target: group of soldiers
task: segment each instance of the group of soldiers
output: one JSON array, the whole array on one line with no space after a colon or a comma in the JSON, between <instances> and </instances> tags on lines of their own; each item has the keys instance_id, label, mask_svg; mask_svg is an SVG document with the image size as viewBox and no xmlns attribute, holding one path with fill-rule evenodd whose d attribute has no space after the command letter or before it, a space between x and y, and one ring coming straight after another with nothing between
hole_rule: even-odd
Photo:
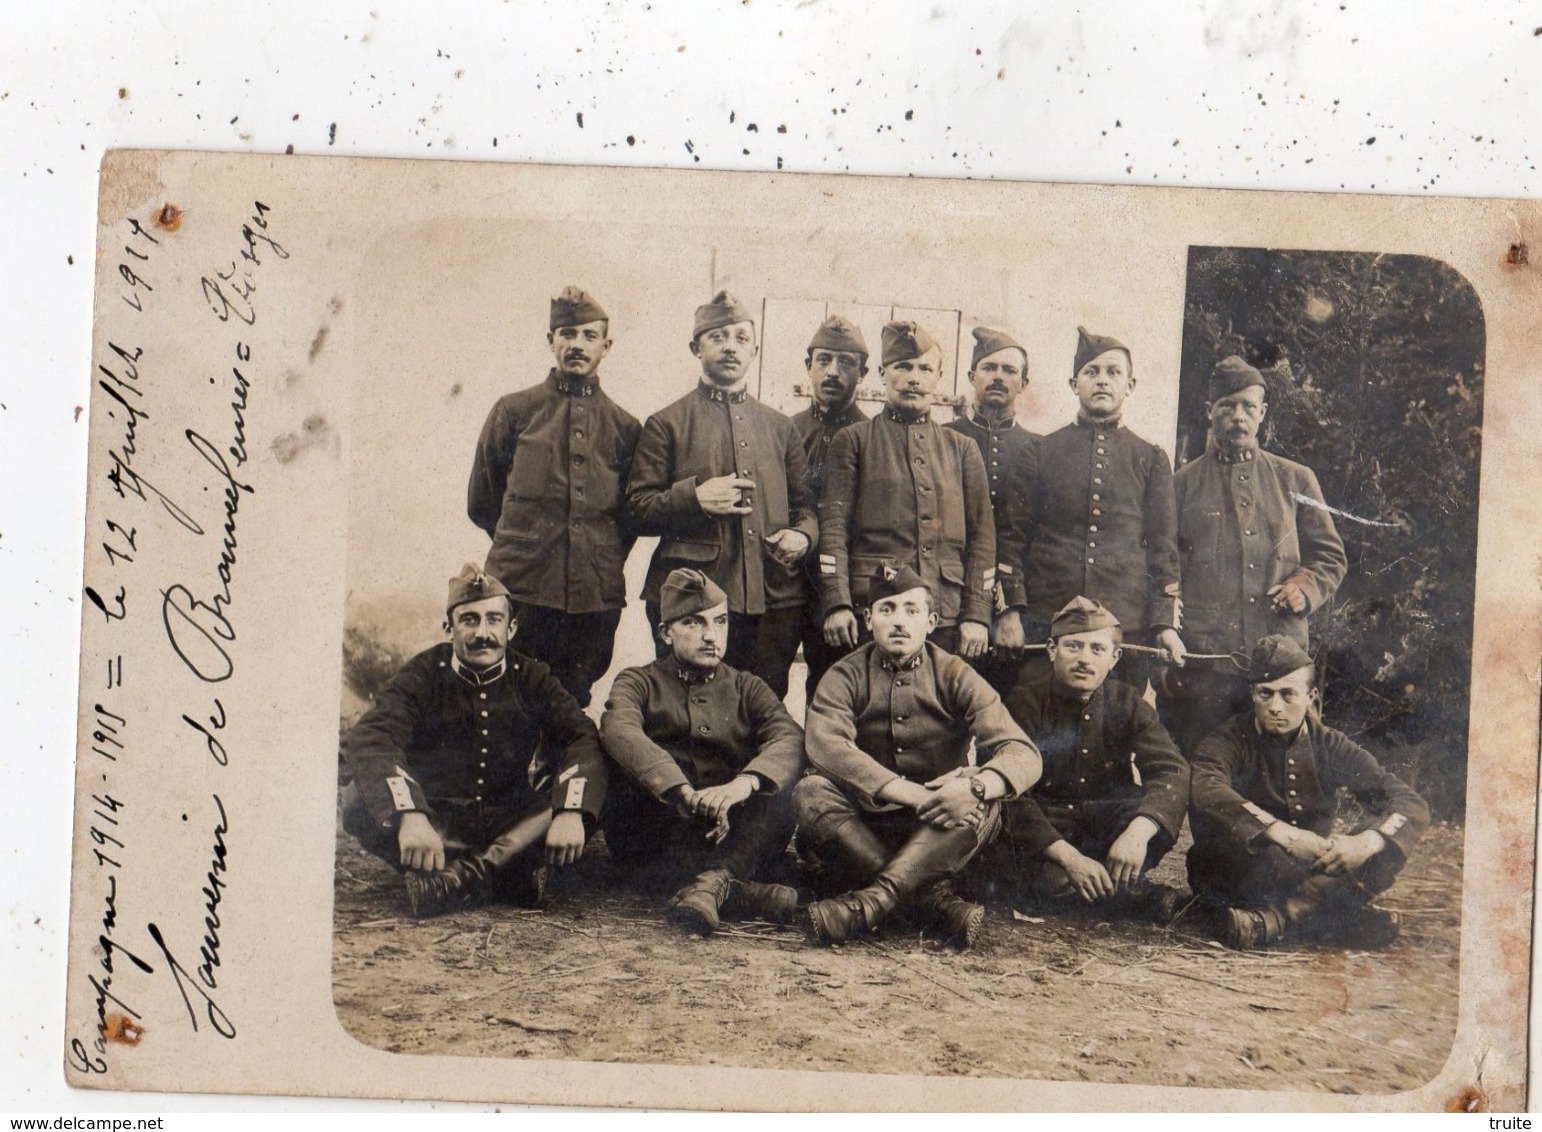
<instances>
[{"instance_id":1,"label":"group of soldiers","mask_svg":"<svg viewBox=\"0 0 1542 1132\"><path fill-rule=\"evenodd\" d=\"M687 393L640 424L602 390L598 372L611 346L609 316L589 294L570 286L550 303L548 377L497 401L481 433L470 474L468 516L492 538L487 558L449 581L446 642L409 659L346 735L345 825L369 850L401 868L410 912L428 916L491 899L538 905L549 869L574 863L598 830L616 866L666 876L671 913L707 933L731 917L800 924L825 943L871 934L902 908L963 946L977 936L988 900L1073 906L1167 923L1196 902L1224 945L1246 950L1293 938L1379 948L1398 936L1398 916L1371 903L1394 880L1430 816L1425 802L1360 746L1322 722L1307 622L1345 577L1346 553L1312 471L1259 447L1268 382L1240 356L1222 359L1209 381L1207 452L1174 473L1166 453L1121 423L1137 379L1127 345L1080 329L1069 384L1077 404L1073 423L1040 437L1013 419L1028 378L1027 350L1001 330L975 329L969 412L943 426L931 418L944 363L940 343L912 321L884 325L878 370L886 403L869 418L856 402L871 357L859 327L837 316L818 325L805 352L810 405L791 419L755 399L746 387L759 346L754 315L725 291L697 309L689 344L701 373ZM642 591L657 656L616 676L597 728L584 709L611 662L629 551L638 536L659 538ZM1186 863L1193 898L1148 876L1178 840L1186 815L1194 838ZM783 704L799 650L808 668L804 725Z\"/></svg>"}]
</instances>

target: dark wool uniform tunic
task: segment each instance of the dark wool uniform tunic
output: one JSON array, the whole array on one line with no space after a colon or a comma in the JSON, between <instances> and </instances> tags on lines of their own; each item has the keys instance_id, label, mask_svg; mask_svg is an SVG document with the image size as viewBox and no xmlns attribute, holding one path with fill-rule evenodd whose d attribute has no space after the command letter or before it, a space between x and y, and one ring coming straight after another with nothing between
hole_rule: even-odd
<instances>
[{"instance_id":1,"label":"dark wool uniform tunic","mask_svg":"<svg viewBox=\"0 0 1542 1132\"><path fill-rule=\"evenodd\" d=\"M1155 712L1130 685L1108 680L1085 701L1078 695L1057 690L1050 675L1046 674L1014 686L1004 699L1009 712L1037 744L1044 762L1043 775L1031 794L1007 805L1006 822L1012 837L1028 854L1040 854L1057 840L1066 839L1081 851L1088 840L1109 844L1137 815L1150 818L1174 842L1179 835L1189 799L1190 768L1164 729ZM1106 816L1118 822L1119 828L1096 831L1107 836L1082 837L1085 825Z\"/></svg>"},{"instance_id":2,"label":"dark wool uniform tunic","mask_svg":"<svg viewBox=\"0 0 1542 1132\"><path fill-rule=\"evenodd\" d=\"M1263 635L1284 634L1306 647L1308 641L1307 616L1275 610L1267 590L1288 580L1302 586L1311 612L1332 597L1346 574L1346 554L1314 474L1306 467L1256 447L1231 456L1212 445L1209 452L1177 471L1175 485L1184 600L1183 637L1188 650L1203 653L1247 652Z\"/></svg>"},{"instance_id":3,"label":"dark wool uniform tunic","mask_svg":"<svg viewBox=\"0 0 1542 1132\"><path fill-rule=\"evenodd\" d=\"M972 417L955 419L944 426L974 440L979 447L986 470L997 537L997 582L1002 594L1001 606L1012 604L1011 597L1020 597L1019 563L1008 561L1005 553L1008 525L1010 518L1010 477L1025 448L1043 438L1017 424L1013 418L997 423L976 412Z\"/></svg>"},{"instance_id":4,"label":"dark wool uniform tunic","mask_svg":"<svg viewBox=\"0 0 1542 1132\"><path fill-rule=\"evenodd\" d=\"M964 620L990 625L995 581L995 529L985 468L978 447L965 436L931 422L927 416L909 420L887 407L881 415L841 430L832 443L821 502L821 541L818 549L822 615L867 605L867 582L882 562L911 566L932 589L940 624L947 627Z\"/></svg>"},{"instance_id":5,"label":"dark wool uniform tunic","mask_svg":"<svg viewBox=\"0 0 1542 1132\"><path fill-rule=\"evenodd\" d=\"M468 515L493 538L484 568L509 588L514 601L580 614L621 608L625 602L624 564L633 540L620 529L622 495L640 430L638 421L619 407L593 382L572 382L553 369L544 383L504 396L493 407L479 439L468 488Z\"/></svg>"},{"instance_id":6,"label":"dark wool uniform tunic","mask_svg":"<svg viewBox=\"0 0 1542 1132\"><path fill-rule=\"evenodd\" d=\"M789 526L808 537L811 554L818 540L818 524L802 445L790 419L739 391L727 392L700 382L694 390L647 419L639 438L625 495L634 533L661 537L644 583L644 599L656 603L663 579L671 569L683 566L699 569L726 591L730 612L754 616L775 609L799 606L810 598L807 580L801 565L785 568L765 551L761 540ZM694 494L699 483L728 474L753 479L752 514L723 518L708 516Z\"/></svg>"},{"instance_id":7,"label":"dark wool uniform tunic","mask_svg":"<svg viewBox=\"0 0 1542 1132\"><path fill-rule=\"evenodd\" d=\"M1326 837L1332 832L1337 789L1344 788L1367 811L1363 826L1380 832L1399 866L1430 822L1430 813L1424 799L1394 775L1383 769L1370 753L1338 731L1308 717L1293 737L1260 733L1251 711L1234 716L1200 744L1192 760L1192 821L1196 853L1244 864L1246 856L1264 847L1258 837L1276 819Z\"/></svg>"},{"instance_id":8,"label":"dark wool uniform tunic","mask_svg":"<svg viewBox=\"0 0 1542 1132\"><path fill-rule=\"evenodd\" d=\"M448 642L431 648L410 659L380 692L346 737L345 752L368 812L382 826L394 826L397 814L417 810L432 815L442 807L526 809L547 800L554 811L580 810L594 820L599 815L606 793L606 768L594 725L542 663L509 651L503 665L485 674L458 666Z\"/></svg>"},{"instance_id":9,"label":"dark wool uniform tunic","mask_svg":"<svg viewBox=\"0 0 1542 1132\"><path fill-rule=\"evenodd\" d=\"M1002 535L1002 561L1018 566L1021 587L1013 591L1014 578L1002 579L1007 603L1023 606L1031 620L1046 626L1068 601L1079 594L1101 602L1118 618L1127 636L1139 637L1154 629L1178 627L1179 577L1171 464L1163 451L1117 423L1079 420L1022 449L1012 472L1010 518Z\"/></svg>"},{"instance_id":10,"label":"dark wool uniform tunic","mask_svg":"<svg viewBox=\"0 0 1542 1132\"><path fill-rule=\"evenodd\" d=\"M834 437L844 428L868 419L854 402L842 410L832 413L815 404L793 416L791 420L804 448L812 494L816 504L823 494L826 466ZM815 556L811 553L808 559L813 560Z\"/></svg>"},{"instance_id":11,"label":"dark wool uniform tunic","mask_svg":"<svg viewBox=\"0 0 1542 1132\"><path fill-rule=\"evenodd\" d=\"M921 783L968 764L971 738L977 750L977 764L999 772L1013 797L1031 785L1040 763L1034 745L1007 712L990 686L964 661L928 642L908 665L897 665L871 640L832 666L818 688L807 715L808 762L824 775L857 794L868 808L880 806L875 796L897 777Z\"/></svg>"},{"instance_id":12,"label":"dark wool uniform tunic","mask_svg":"<svg viewBox=\"0 0 1542 1132\"><path fill-rule=\"evenodd\" d=\"M763 680L720 663L704 675L692 673L689 684L673 656L665 656L645 666L626 669L615 678L601 723L601 736L606 754L657 799L685 784L697 789L721 785L746 771L761 777L763 793L778 793L795 781L804 764L803 732Z\"/></svg>"}]
</instances>

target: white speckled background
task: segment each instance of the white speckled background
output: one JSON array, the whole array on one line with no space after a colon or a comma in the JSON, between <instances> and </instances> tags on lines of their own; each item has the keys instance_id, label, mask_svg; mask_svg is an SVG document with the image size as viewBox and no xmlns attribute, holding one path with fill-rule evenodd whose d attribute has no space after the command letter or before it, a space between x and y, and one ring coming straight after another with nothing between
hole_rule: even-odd
<instances>
[{"instance_id":1,"label":"white speckled background","mask_svg":"<svg viewBox=\"0 0 1542 1132\"><path fill-rule=\"evenodd\" d=\"M0 819L9 851L1 906L7 1025L0 1057L0 1098L11 1111L80 1112L250 1110L253 1100L93 1094L65 1089L59 1065L86 431L74 417L88 390L96 168L107 147L147 147L606 164L1480 196L1542 196L1542 2L1213 3L981 4L743 0L739 3L463 3L442 17L423 4L273 2L261 10L185 3L90 3L7 4L4 62L0 66L0 362L0 592L5 593L4 774ZM273 1099L266 1110L356 1111L361 1103Z\"/></svg>"}]
</instances>

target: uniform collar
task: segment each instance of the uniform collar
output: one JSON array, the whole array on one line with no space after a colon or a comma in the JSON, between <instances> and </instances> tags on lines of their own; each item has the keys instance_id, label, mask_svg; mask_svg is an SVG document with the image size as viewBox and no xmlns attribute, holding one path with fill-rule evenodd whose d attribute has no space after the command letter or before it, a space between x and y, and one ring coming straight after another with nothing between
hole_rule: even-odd
<instances>
[{"instance_id":1,"label":"uniform collar","mask_svg":"<svg viewBox=\"0 0 1542 1132\"><path fill-rule=\"evenodd\" d=\"M886 419L902 425L910 425L928 423L931 418L930 410L920 410L916 411L902 410L886 405L883 412Z\"/></svg>"},{"instance_id":2,"label":"uniform collar","mask_svg":"<svg viewBox=\"0 0 1542 1132\"><path fill-rule=\"evenodd\" d=\"M676 661L671 657L668 662L682 683L688 686L710 683L717 677L722 665L720 664L709 669L703 669L685 666Z\"/></svg>"},{"instance_id":3,"label":"uniform collar","mask_svg":"<svg viewBox=\"0 0 1542 1132\"><path fill-rule=\"evenodd\" d=\"M1259 449L1256 445L1237 451L1230 450L1216 443L1212 449L1217 460L1224 464L1231 464L1251 462L1256 460Z\"/></svg>"},{"instance_id":4,"label":"uniform collar","mask_svg":"<svg viewBox=\"0 0 1542 1132\"><path fill-rule=\"evenodd\" d=\"M1122 416L1100 420L1095 420L1078 411L1075 422L1076 426L1085 429L1094 429L1112 431L1122 428Z\"/></svg>"},{"instance_id":5,"label":"uniform collar","mask_svg":"<svg viewBox=\"0 0 1542 1132\"><path fill-rule=\"evenodd\" d=\"M817 401L810 400L810 414L813 420L822 424L842 424L854 418L856 414L856 408L854 400L837 410L823 408Z\"/></svg>"},{"instance_id":6,"label":"uniform collar","mask_svg":"<svg viewBox=\"0 0 1542 1132\"><path fill-rule=\"evenodd\" d=\"M598 389L598 379L593 377L586 380L568 378L554 367L548 374L548 384L557 391L568 396L583 397L592 396Z\"/></svg>"},{"instance_id":7,"label":"uniform collar","mask_svg":"<svg viewBox=\"0 0 1542 1132\"><path fill-rule=\"evenodd\" d=\"M704 397L712 401L736 404L744 402L748 396L745 380L730 389L723 389L701 380L698 385L698 392Z\"/></svg>"},{"instance_id":8,"label":"uniform collar","mask_svg":"<svg viewBox=\"0 0 1542 1132\"><path fill-rule=\"evenodd\" d=\"M1009 431L1016 426L1015 415L1011 414L999 419L994 419L985 415L976 407L969 418L972 423L988 432L1002 432Z\"/></svg>"},{"instance_id":9,"label":"uniform collar","mask_svg":"<svg viewBox=\"0 0 1542 1132\"><path fill-rule=\"evenodd\" d=\"M885 653L881 652L881 665L888 672L912 671L920 667L924 659L926 650L924 642L922 646L909 660L897 662L893 660Z\"/></svg>"},{"instance_id":10,"label":"uniform collar","mask_svg":"<svg viewBox=\"0 0 1542 1132\"><path fill-rule=\"evenodd\" d=\"M462 664L457 656L452 653L450 664L452 671L465 682L473 686L484 686L494 683L503 677L509 668L507 655L495 665L485 670L477 670Z\"/></svg>"}]
</instances>

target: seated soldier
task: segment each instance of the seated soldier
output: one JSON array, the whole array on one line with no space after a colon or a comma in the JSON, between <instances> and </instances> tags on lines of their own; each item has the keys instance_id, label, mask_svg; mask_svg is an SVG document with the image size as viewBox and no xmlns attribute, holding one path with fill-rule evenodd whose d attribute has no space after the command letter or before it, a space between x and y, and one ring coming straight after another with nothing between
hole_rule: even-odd
<instances>
[{"instance_id":1,"label":"seated soldier","mask_svg":"<svg viewBox=\"0 0 1542 1132\"><path fill-rule=\"evenodd\" d=\"M355 778L345 792L343 825L368 851L404 869L408 908L415 917L435 915L495 897L532 905L540 901L546 865L569 865L582 855L588 826L596 823L606 791L606 769L594 725L544 664L507 649L511 628L509 591L494 577L469 564L448 584L447 625L451 640L412 657L380 692L346 737L343 751Z\"/></svg>"},{"instance_id":2,"label":"seated soldier","mask_svg":"<svg viewBox=\"0 0 1542 1132\"><path fill-rule=\"evenodd\" d=\"M1003 834L984 869L1015 879L1028 895L1045 901L1074 897L1098 906L1099 915L1124 914L1169 923L1182 905L1179 891L1145 880L1145 875L1173 846L1182 828L1189 792L1189 767L1151 708L1133 687L1107 677L1121 655L1121 626L1113 614L1099 603L1078 595L1054 616L1050 628L1048 672L1029 667L1003 700L1009 712L1035 742L1044 760L1044 772L1033 793L1003 806Z\"/></svg>"},{"instance_id":3,"label":"seated soldier","mask_svg":"<svg viewBox=\"0 0 1542 1132\"><path fill-rule=\"evenodd\" d=\"M926 640L938 621L929 587L911 567L882 564L870 579L866 626L873 638L832 666L817 689L807 718L809 760L818 773L803 779L792 792L803 838L827 876L855 889L810 905L808 914L818 938L836 943L873 930L900 906L913 901L966 947L983 923L983 908L954 894L950 880L999 828L999 800L1016 796L1036 782L1042 766L1036 749L1006 712L994 690L967 663ZM980 766L968 765L972 738ZM828 878L825 889L840 891Z\"/></svg>"},{"instance_id":4,"label":"seated soldier","mask_svg":"<svg viewBox=\"0 0 1542 1132\"><path fill-rule=\"evenodd\" d=\"M671 897L670 905L680 920L707 933L717 929L721 918L757 918L786 923L795 913L798 893L788 885L756 883L785 853L795 824L786 791L803 767L803 733L770 687L760 678L722 663L730 628L726 592L698 570L678 567L669 573L661 588L659 637L671 651L646 666L626 669L616 677L599 727L604 751L626 774L615 774L603 825L612 859L624 865L649 860L674 873L699 874Z\"/></svg>"},{"instance_id":5,"label":"seated soldier","mask_svg":"<svg viewBox=\"0 0 1542 1132\"><path fill-rule=\"evenodd\" d=\"M1274 634L1258 641L1251 658L1252 710L1234 716L1203 740L1193 756L1191 820L1195 842L1187 857L1192 889L1219 906L1222 942L1235 949L1262 947L1293 936L1360 947L1385 947L1400 931L1397 913L1372 906L1369 901L1392 884L1431 817L1425 801L1344 734L1323 724L1317 713L1313 660L1292 638ZM1342 787L1365 811L1349 833L1335 830L1335 795Z\"/></svg>"}]
</instances>

